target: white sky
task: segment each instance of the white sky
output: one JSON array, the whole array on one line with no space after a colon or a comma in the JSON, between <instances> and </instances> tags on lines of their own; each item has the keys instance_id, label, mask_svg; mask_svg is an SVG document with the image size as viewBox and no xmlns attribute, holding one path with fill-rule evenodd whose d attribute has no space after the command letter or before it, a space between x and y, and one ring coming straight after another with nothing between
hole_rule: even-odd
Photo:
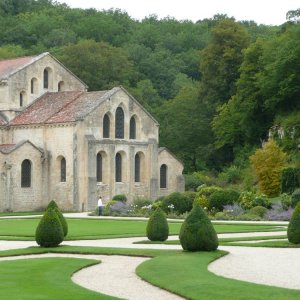
<instances>
[{"instance_id":1,"label":"white sky","mask_svg":"<svg viewBox=\"0 0 300 300\"><path fill-rule=\"evenodd\" d=\"M174 17L179 20L190 20L195 21L206 18L210 18L217 14L226 14L230 17L234 16L236 20L254 20L257 24L274 25L280 25L286 21L286 12L290 10L295 10L300 8L300 0L204 0L118 0L58 0L58 2L66 3L73 8L95 8L98 10L114 8L118 8L126 11L132 18L140 20L151 14L156 14L160 19L169 16Z\"/></svg>"}]
</instances>

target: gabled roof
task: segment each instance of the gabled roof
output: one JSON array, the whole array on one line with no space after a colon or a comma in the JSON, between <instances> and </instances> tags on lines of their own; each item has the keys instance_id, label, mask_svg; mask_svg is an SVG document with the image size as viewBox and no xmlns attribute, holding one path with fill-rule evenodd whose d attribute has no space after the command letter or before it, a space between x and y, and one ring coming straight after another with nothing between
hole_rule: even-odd
<instances>
[{"instance_id":1,"label":"gabled roof","mask_svg":"<svg viewBox=\"0 0 300 300\"><path fill-rule=\"evenodd\" d=\"M40 152L43 153L43 150L40 148L36 146L31 142L28 140L23 140L16 144L0 144L0 152L4 154L8 154L19 148L25 144L28 143L35 148Z\"/></svg>"},{"instance_id":2,"label":"gabled roof","mask_svg":"<svg viewBox=\"0 0 300 300\"><path fill-rule=\"evenodd\" d=\"M159 147L158 150L159 155L161 152L165 151L171 155L172 157L183 165L184 165L183 162L184 161L182 161L175 156L172 152L165 147Z\"/></svg>"},{"instance_id":3,"label":"gabled roof","mask_svg":"<svg viewBox=\"0 0 300 300\"><path fill-rule=\"evenodd\" d=\"M158 124L156 120L124 89L120 87L116 87L108 91L101 91L91 92L77 91L55 92L50 92L43 95L26 108L8 124L12 126L23 125L46 124L57 124L75 122L83 119L109 98L117 92L121 90L128 94L145 112L156 124Z\"/></svg>"},{"instance_id":4,"label":"gabled roof","mask_svg":"<svg viewBox=\"0 0 300 300\"><path fill-rule=\"evenodd\" d=\"M73 73L67 68L58 60L49 53L47 52L42 53L42 54L35 56L20 57L18 58L6 60L0 60L0 81L3 80L7 79L14 74L19 71L25 68L35 62L46 56L49 56L59 64L78 80L87 88L87 85Z\"/></svg>"}]
</instances>

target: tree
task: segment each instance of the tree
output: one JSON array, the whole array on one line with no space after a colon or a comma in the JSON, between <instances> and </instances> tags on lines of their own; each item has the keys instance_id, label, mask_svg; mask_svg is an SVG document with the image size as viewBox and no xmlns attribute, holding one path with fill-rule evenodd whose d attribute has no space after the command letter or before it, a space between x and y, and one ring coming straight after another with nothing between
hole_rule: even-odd
<instances>
[{"instance_id":1,"label":"tree","mask_svg":"<svg viewBox=\"0 0 300 300\"><path fill-rule=\"evenodd\" d=\"M55 247L57 246L63 241L64 237L63 229L61 223L57 214L54 209L49 208L51 209L46 210L45 214L44 215L41 219L38 225L36 230L35 237L37 244L43 247Z\"/></svg>"},{"instance_id":2,"label":"tree","mask_svg":"<svg viewBox=\"0 0 300 300\"><path fill-rule=\"evenodd\" d=\"M296 206L289 223L287 233L288 239L290 243L296 244L300 244L300 202L298 202L297 206Z\"/></svg>"},{"instance_id":3,"label":"tree","mask_svg":"<svg viewBox=\"0 0 300 300\"><path fill-rule=\"evenodd\" d=\"M162 209L158 207L152 214L149 219L147 225L146 231L148 239L152 241L164 241L168 238L169 230L169 229L167 221L165 214Z\"/></svg>"},{"instance_id":4,"label":"tree","mask_svg":"<svg viewBox=\"0 0 300 300\"><path fill-rule=\"evenodd\" d=\"M199 203L195 201L194 207L183 223L180 230L179 238L183 249L189 251L212 251L218 249L218 238L215 230L211 222L204 211L202 209Z\"/></svg>"},{"instance_id":5,"label":"tree","mask_svg":"<svg viewBox=\"0 0 300 300\"><path fill-rule=\"evenodd\" d=\"M286 164L287 156L271 138L267 143L265 143L261 149L257 149L255 153L250 157L250 160L257 178L260 190L268 196L275 196L279 194L281 189L281 174Z\"/></svg>"}]
</instances>

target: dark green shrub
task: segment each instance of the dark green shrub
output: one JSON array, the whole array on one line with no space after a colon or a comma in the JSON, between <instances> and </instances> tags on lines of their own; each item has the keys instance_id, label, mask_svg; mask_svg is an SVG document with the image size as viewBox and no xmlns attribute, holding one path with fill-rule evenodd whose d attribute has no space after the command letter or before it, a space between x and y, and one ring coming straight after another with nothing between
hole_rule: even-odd
<instances>
[{"instance_id":1,"label":"dark green shrub","mask_svg":"<svg viewBox=\"0 0 300 300\"><path fill-rule=\"evenodd\" d=\"M170 212L174 212L179 215L191 210L192 209L193 201L189 194L185 193L174 192L168 196L163 198L162 201L162 208L166 213Z\"/></svg>"},{"instance_id":2,"label":"dark green shrub","mask_svg":"<svg viewBox=\"0 0 300 300\"><path fill-rule=\"evenodd\" d=\"M283 170L282 174L281 189L281 193L286 193L291 194L296 188L300 188L300 168L288 168Z\"/></svg>"},{"instance_id":3,"label":"dark green shrub","mask_svg":"<svg viewBox=\"0 0 300 300\"><path fill-rule=\"evenodd\" d=\"M44 215L41 219L38 225L36 230L35 237L37 244L43 247L55 247L57 246L62 242L64 238L64 234L63 229L61 223L57 214L54 210L50 208L51 209L47 209Z\"/></svg>"},{"instance_id":4,"label":"dark green shrub","mask_svg":"<svg viewBox=\"0 0 300 300\"><path fill-rule=\"evenodd\" d=\"M127 200L127 198L125 194L117 194L119 195L115 195L112 199L113 200L122 202L126 202Z\"/></svg>"},{"instance_id":5,"label":"dark green shrub","mask_svg":"<svg viewBox=\"0 0 300 300\"><path fill-rule=\"evenodd\" d=\"M291 201L291 205L293 208L297 206L295 205L299 204L297 203L300 202L300 189L296 189L292 194Z\"/></svg>"},{"instance_id":6,"label":"dark green shrub","mask_svg":"<svg viewBox=\"0 0 300 300\"><path fill-rule=\"evenodd\" d=\"M245 209L250 209L256 206L262 206L268 208L272 207L271 206L271 203L267 197L263 195L256 195L255 193L251 192L242 192L238 200L241 206Z\"/></svg>"},{"instance_id":7,"label":"dark green shrub","mask_svg":"<svg viewBox=\"0 0 300 300\"><path fill-rule=\"evenodd\" d=\"M280 197L281 205L284 210L288 210L289 208L290 206L291 208L292 201L291 196L285 193L281 194Z\"/></svg>"},{"instance_id":8,"label":"dark green shrub","mask_svg":"<svg viewBox=\"0 0 300 300\"><path fill-rule=\"evenodd\" d=\"M185 182L185 190L188 191L196 191L198 187L204 183L204 181L202 180L197 176L193 174L186 174L185 176L184 174Z\"/></svg>"},{"instance_id":9,"label":"dark green shrub","mask_svg":"<svg viewBox=\"0 0 300 300\"><path fill-rule=\"evenodd\" d=\"M169 229L166 217L164 212L161 208L157 208L152 214L149 219L147 224L146 233L149 240L154 241L164 241L168 238L169 230Z\"/></svg>"},{"instance_id":10,"label":"dark green shrub","mask_svg":"<svg viewBox=\"0 0 300 300\"><path fill-rule=\"evenodd\" d=\"M47 211L49 209L55 209L55 208L59 209L59 208L57 204L54 200L51 200L48 205L47 207Z\"/></svg>"},{"instance_id":11,"label":"dark green shrub","mask_svg":"<svg viewBox=\"0 0 300 300\"><path fill-rule=\"evenodd\" d=\"M222 211L225 205L230 205L238 201L240 194L239 192L231 189L227 189L229 190L218 190L214 192L209 196L208 201L208 209L211 210L214 208L217 211Z\"/></svg>"},{"instance_id":12,"label":"dark green shrub","mask_svg":"<svg viewBox=\"0 0 300 300\"><path fill-rule=\"evenodd\" d=\"M187 217L181 227L179 236L180 242L184 250L191 251L212 251L217 249L218 245L218 238L215 230L211 222L204 211L202 209L199 203L195 202L192 210Z\"/></svg>"},{"instance_id":13,"label":"dark green shrub","mask_svg":"<svg viewBox=\"0 0 300 300\"><path fill-rule=\"evenodd\" d=\"M65 218L61 212L58 208L55 208L54 210L57 214L61 223L63 229L64 237L66 237L68 233L68 226L67 222Z\"/></svg>"},{"instance_id":14,"label":"dark green shrub","mask_svg":"<svg viewBox=\"0 0 300 300\"><path fill-rule=\"evenodd\" d=\"M295 244L300 244L300 203L299 201L297 205L295 208L288 226L287 234L289 242Z\"/></svg>"},{"instance_id":15,"label":"dark green shrub","mask_svg":"<svg viewBox=\"0 0 300 300\"><path fill-rule=\"evenodd\" d=\"M261 217L262 218L263 218L265 214L268 210L268 209L262 206L256 206L252 208L251 208L249 212L249 214Z\"/></svg>"}]
</instances>

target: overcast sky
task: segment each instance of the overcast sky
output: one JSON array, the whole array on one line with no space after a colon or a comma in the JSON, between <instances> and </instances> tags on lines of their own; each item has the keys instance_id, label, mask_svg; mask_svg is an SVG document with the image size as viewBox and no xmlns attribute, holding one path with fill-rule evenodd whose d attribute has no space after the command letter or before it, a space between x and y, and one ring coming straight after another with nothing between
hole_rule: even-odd
<instances>
[{"instance_id":1,"label":"overcast sky","mask_svg":"<svg viewBox=\"0 0 300 300\"><path fill-rule=\"evenodd\" d=\"M295 10L300 8L300 0L204 0L118 0L58 0L58 2L64 2L73 8L95 8L98 10L114 8L118 8L126 11L132 18L141 20L146 16L152 14L156 14L160 19L169 16L174 17L179 20L190 20L195 21L206 18L210 18L216 14L226 14L231 17L233 16L237 20L254 20L257 24L276 25L280 25L286 21L286 12L290 10Z\"/></svg>"}]
</instances>

